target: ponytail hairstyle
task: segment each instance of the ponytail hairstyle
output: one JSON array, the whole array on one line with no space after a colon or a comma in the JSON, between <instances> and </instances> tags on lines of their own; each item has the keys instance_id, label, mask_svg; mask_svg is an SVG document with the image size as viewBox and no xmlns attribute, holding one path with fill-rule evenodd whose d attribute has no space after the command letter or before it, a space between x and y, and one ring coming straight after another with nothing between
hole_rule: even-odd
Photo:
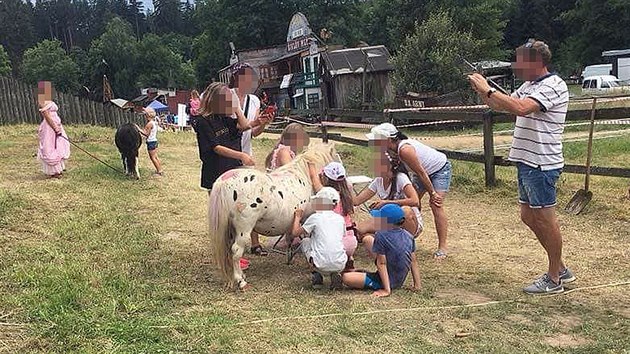
<instances>
[{"instance_id":1,"label":"ponytail hairstyle","mask_svg":"<svg viewBox=\"0 0 630 354\"><path fill-rule=\"evenodd\" d=\"M354 208L351 191L348 185L348 181L344 178L339 181L335 181L329 178L323 173L320 175L323 180L322 183L325 187L331 187L337 190L340 195L341 202L343 215L345 216L354 214Z\"/></svg>"},{"instance_id":2,"label":"ponytail hairstyle","mask_svg":"<svg viewBox=\"0 0 630 354\"><path fill-rule=\"evenodd\" d=\"M219 82L213 82L205 90L202 95L199 109L198 114L204 117L207 117L214 114L221 114L225 112L220 110L221 108L219 100L221 92L228 90L227 86L223 83Z\"/></svg>"},{"instance_id":3,"label":"ponytail hairstyle","mask_svg":"<svg viewBox=\"0 0 630 354\"><path fill-rule=\"evenodd\" d=\"M395 136L391 138L393 140L398 142L400 141L409 139L407 135L406 135L400 131L398 131Z\"/></svg>"},{"instance_id":4,"label":"ponytail hairstyle","mask_svg":"<svg viewBox=\"0 0 630 354\"><path fill-rule=\"evenodd\" d=\"M390 164L390 169L392 173L392 177L389 196L387 196L387 200L394 200L396 192L397 180L399 173L408 173L403 163L397 158L392 158L387 152L386 154Z\"/></svg>"}]
</instances>

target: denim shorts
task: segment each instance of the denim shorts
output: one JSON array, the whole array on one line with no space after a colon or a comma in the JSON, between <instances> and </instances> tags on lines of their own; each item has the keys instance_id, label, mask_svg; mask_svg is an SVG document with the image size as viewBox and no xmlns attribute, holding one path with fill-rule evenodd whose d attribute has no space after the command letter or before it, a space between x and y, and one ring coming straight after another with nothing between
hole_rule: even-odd
<instances>
[{"instance_id":1,"label":"denim shorts","mask_svg":"<svg viewBox=\"0 0 630 354\"><path fill-rule=\"evenodd\" d=\"M552 207L556 205L556 184L562 172L562 169L558 169L543 171L539 168L535 168L522 163L517 163L518 184L519 196L519 202L522 204L527 204L532 208L539 208Z\"/></svg>"},{"instance_id":2,"label":"denim shorts","mask_svg":"<svg viewBox=\"0 0 630 354\"><path fill-rule=\"evenodd\" d=\"M372 272L374 273L366 273L364 288L367 289L378 290L383 288L379 274L376 272Z\"/></svg>"},{"instance_id":3,"label":"denim shorts","mask_svg":"<svg viewBox=\"0 0 630 354\"><path fill-rule=\"evenodd\" d=\"M449 160L441 169L434 173L429 176L434 189L438 192L447 192L449 191L452 175L452 166ZM426 191L420 179L417 175L413 175L412 182L418 192L421 193Z\"/></svg>"},{"instance_id":4,"label":"denim shorts","mask_svg":"<svg viewBox=\"0 0 630 354\"><path fill-rule=\"evenodd\" d=\"M156 141L147 142L149 141L146 142L147 148L147 150L150 151L154 150L158 148L158 142Z\"/></svg>"}]
</instances>

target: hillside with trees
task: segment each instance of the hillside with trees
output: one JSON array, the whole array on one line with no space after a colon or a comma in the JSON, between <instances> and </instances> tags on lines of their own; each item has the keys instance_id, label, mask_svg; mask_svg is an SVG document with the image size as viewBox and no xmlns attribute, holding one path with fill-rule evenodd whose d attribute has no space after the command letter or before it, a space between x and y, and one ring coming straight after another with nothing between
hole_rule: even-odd
<instances>
[{"instance_id":1,"label":"hillside with trees","mask_svg":"<svg viewBox=\"0 0 630 354\"><path fill-rule=\"evenodd\" d=\"M138 93L138 88L147 86L185 88L202 87L216 77L217 71L228 63L232 41L238 49L261 47L285 43L288 21L297 10L305 14L315 32L325 27L334 34L329 43L354 46L360 43L385 44L394 56L397 68L396 81L401 88L410 90L429 89L444 93L460 85L453 78L454 57L463 56L472 59L495 59L510 60L515 47L534 37L548 42L553 50L556 69L565 75L576 73L582 66L601 62L602 50L629 48L630 1L564 0L553 1L535 0L475 0L467 1L445 0L345 0L323 1L289 0L200 0L193 4L190 0L153 0L153 9L145 9L139 0L36 0L32 3L19 0L1 0L0 8L0 74L10 74L29 82L45 79L52 80L59 89L96 98L101 94L103 74L108 76L116 96L130 97Z\"/></svg>"}]
</instances>

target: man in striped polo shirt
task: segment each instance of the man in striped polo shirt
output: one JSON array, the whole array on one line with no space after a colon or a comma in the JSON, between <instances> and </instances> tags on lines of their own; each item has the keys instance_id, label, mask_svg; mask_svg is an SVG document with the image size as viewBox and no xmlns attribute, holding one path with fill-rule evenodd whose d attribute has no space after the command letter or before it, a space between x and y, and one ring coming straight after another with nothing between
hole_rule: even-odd
<instances>
[{"instance_id":1,"label":"man in striped polo shirt","mask_svg":"<svg viewBox=\"0 0 630 354\"><path fill-rule=\"evenodd\" d=\"M551 59L551 53L547 45L542 41L530 40L516 50L516 60L513 64L513 70L516 76L525 81L511 96L500 93L490 86L485 78L479 74L470 75L469 79L473 88L487 105L494 110L508 112L517 115L512 145L508 159L515 162L517 166L520 209L522 221L533 231L548 255L548 271L523 290L529 294L546 294L564 292L563 284L575 281L575 277L562 261L562 239L555 211L556 199L556 184L564 165L562 150L562 136L569 99L568 88L561 78L547 69Z\"/></svg>"}]
</instances>

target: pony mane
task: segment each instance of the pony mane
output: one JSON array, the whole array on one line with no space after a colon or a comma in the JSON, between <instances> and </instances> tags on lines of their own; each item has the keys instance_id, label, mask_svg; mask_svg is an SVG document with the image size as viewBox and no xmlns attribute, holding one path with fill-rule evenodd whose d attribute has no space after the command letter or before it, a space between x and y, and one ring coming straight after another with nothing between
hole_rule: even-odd
<instances>
[{"instance_id":1,"label":"pony mane","mask_svg":"<svg viewBox=\"0 0 630 354\"><path fill-rule=\"evenodd\" d=\"M332 161L337 160L336 151L333 143L311 143L307 148L304 153L298 155L289 163L280 167L275 171L293 171L297 170L307 175L308 177L308 163L313 163L319 166L323 166Z\"/></svg>"}]
</instances>

